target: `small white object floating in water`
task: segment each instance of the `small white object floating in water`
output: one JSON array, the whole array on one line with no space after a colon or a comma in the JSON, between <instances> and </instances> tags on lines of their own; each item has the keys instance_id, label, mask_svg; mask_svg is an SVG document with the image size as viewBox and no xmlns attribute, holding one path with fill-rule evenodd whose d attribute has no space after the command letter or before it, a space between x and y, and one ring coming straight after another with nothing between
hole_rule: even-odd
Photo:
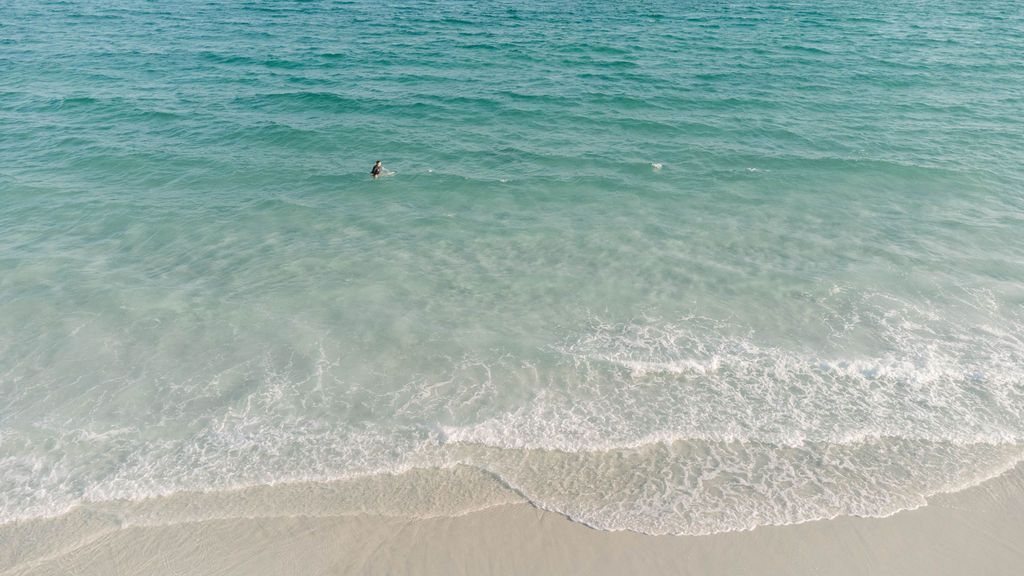
<instances>
[{"instance_id":1,"label":"small white object floating in water","mask_svg":"<svg viewBox=\"0 0 1024 576\"><path fill-rule=\"evenodd\" d=\"M662 169L663 165L662 163L652 163L651 166L654 171L657 171Z\"/></svg>"}]
</instances>

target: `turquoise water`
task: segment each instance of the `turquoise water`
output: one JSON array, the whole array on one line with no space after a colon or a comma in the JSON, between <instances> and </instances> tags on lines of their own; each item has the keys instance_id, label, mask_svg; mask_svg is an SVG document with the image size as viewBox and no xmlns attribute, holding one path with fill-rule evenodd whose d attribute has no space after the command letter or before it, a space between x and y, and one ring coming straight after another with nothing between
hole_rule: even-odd
<instances>
[{"instance_id":1,"label":"turquoise water","mask_svg":"<svg viewBox=\"0 0 1024 576\"><path fill-rule=\"evenodd\" d=\"M60 514L76 504L307 481L321 482L465 465L491 475L524 499L598 528L660 533L708 533L851 514L887 515L1000 473L1024 457L1024 8L1013 1L896 2L425 2L47 2L6 0L0 14L0 522ZM367 175L376 158L392 173L377 181Z\"/></svg>"}]
</instances>

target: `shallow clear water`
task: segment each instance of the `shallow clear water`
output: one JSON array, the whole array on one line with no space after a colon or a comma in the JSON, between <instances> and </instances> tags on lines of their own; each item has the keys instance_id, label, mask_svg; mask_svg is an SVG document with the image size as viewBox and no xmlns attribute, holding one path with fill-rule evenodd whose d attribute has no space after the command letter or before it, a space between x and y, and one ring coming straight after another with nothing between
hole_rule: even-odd
<instances>
[{"instance_id":1,"label":"shallow clear water","mask_svg":"<svg viewBox=\"0 0 1024 576\"><path fill-rule=\"evenodd\" d=\"M851 514L886 515L1002 472L1024 456L1024 8L1018 2L491 2L249 2L12 2L0 7L0 521L54 515L80 503L303 481L328 481L460 465L478 469L535 504L600 528L662 533L705 533ZM367 172L377 158L394 174L372 181Z\"/></svg>"}]
</instances>

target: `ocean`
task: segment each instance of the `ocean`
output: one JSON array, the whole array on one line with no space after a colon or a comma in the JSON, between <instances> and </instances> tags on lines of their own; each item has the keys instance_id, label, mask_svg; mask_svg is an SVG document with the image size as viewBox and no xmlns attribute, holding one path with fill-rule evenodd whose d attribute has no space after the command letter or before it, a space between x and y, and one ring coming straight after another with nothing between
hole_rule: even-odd
<instances>
[{"instance_id":1,"label":"ocean","mask_svg":"<svg viewBox=\"0 0 1024 576\"><path fill-rule=\"evenodd\" d=\"M886 516L1003 473L1024 458L1024 4L1014 1L532 1L70 1L4 0L0 5L0 524L59 516L82 506L137 506L179 497L228 502L242 491L330 490L355 510L443 515L518 499L600 529L662 534L706 534L850 515ZM258 516L268 500L260 495L229 511ZM376 180L368 172L378 158L388 172Z\"/></svg>"}]
</instances>

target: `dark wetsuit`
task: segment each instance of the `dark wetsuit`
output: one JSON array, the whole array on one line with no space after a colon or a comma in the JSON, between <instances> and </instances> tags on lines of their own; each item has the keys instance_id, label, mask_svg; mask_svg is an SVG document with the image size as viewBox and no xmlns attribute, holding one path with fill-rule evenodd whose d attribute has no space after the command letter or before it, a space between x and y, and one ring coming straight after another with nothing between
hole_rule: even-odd
<instances>
[{"instance_id":1,"label":"dark wetsuit","mask_svg":"<svg viewBox=\"0 0 1024 576\"><path fill-rule=\"evenodd\" d=\"M378 164L375 164L371 170L371 175L375 177L379 176L381 174L382 170L382 166Z\"/></svg>"}]
</instances>

